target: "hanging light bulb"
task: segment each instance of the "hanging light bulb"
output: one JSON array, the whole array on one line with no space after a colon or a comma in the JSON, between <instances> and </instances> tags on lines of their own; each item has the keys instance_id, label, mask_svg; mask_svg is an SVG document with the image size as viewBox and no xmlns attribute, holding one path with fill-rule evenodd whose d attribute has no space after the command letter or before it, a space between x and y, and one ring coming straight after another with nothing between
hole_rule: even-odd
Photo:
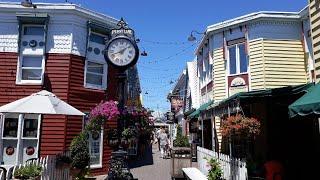
<instances>
[{"instance_id":1,"label":"hanging light bulb","mask_svg":"<svg viewBox=\"0 0 320 180\"><path fill-rule=\"evenodd\" d=\"M148 55L146 51L144 50L141 54L141 56L147 56Z\"/></svg>"}]
</instances>

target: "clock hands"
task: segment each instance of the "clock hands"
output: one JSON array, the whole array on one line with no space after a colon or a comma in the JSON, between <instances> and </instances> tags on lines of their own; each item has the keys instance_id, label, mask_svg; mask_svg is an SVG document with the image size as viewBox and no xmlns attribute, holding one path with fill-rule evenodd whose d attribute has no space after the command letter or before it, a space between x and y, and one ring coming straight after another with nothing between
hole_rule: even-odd
<instances>
[{"instance_id":1,"label":"clock hands","mask_svg":"<svg viewBox=\"0 0 320 180\"><path fill-rule=\"evenodd\" d=\"M117 53L123 54L126 49L130 47L131 46L128 46L122 49L117 52L110 54L112 55L119 54Z\"/></svg>"}]
</instances>

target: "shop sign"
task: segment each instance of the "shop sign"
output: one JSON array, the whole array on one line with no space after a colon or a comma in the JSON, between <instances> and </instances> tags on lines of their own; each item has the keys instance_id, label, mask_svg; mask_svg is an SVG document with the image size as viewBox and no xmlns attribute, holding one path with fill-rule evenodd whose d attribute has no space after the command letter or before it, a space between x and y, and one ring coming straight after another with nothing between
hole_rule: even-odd
<instances>
[{"instance_id":1,"label":"shop sign","mask_svg":"<svg viewBox=\"0 0 320 180\"><path fill-rule=\"evenodd\" d=\"M242 92L247 92L249 90L248 81L248 75L246 74L244 75L235 76L231 77L227 77L229 78L228 80L229 96L231 96L237 93Z\"/></svg>"}]
</instances>

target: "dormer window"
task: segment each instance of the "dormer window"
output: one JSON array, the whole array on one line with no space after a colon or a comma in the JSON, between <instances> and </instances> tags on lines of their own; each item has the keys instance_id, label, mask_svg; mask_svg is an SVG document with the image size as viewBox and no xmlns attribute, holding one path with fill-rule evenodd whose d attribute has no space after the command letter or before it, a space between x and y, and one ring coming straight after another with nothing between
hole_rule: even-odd
<instances>
[{"instance_id":1,"label":"dormer window","mask_svg":"<svg viewBox=\"0 0 320 180\"><path fill-rule=\"evenodd\" d=\"M44 26L42 25L38 26L40 25L25 25L23 29L23 35L28 35L39 36L43 36L44 34Z\"/></svg>"},{"instance_id":2,"label":"dormer window","mask_svg":"<svg viewBox=\"0 0 320 180\"><path fill-rule=\"evenodd\" d=\"M105 45L105 38L107 37L97 33L91 33L90 36L90 41L93 42L100 44Z\"/></svg>"},{"instance_id":3,"label":"dormer window","mask_svg":"<svg viewBox=\"0 0 320 180\"><path fill-rule=\"evenodd\" d=\"M23 85L39 85L43 84L45 66L46 40L49 17L47 13L17 13L18 24L19 30L19 54L17 66L16 84Z\"/></svg>"}]
</instances>

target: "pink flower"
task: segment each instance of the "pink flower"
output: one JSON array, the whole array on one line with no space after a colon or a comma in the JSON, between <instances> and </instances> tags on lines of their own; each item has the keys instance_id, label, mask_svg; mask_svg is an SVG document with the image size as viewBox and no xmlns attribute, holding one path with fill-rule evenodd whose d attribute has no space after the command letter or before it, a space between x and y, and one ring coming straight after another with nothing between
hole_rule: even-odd
<instances>
[{"instance_id":1,"label":"pink flower","mask_svg":"<svg viewBox=\"0 0 320 180\"><path fill-rule=\"evenodd\" d=\"M102 102L99 104L94 108L92 110L90 113L90 119L97 117L102 117L108 120L117 117L120 113L117 106L117 102L115 101L105 101L107 102Z\"/></svg>"}]
</instances>

